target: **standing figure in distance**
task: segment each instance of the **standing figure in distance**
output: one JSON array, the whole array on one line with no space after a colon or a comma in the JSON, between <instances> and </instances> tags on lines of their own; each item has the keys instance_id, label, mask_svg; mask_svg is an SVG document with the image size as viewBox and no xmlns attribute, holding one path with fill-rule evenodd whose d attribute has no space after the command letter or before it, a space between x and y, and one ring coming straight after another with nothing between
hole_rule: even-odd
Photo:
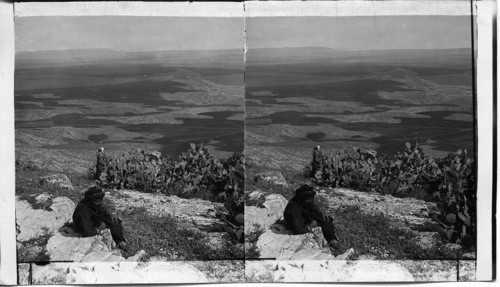
<instances>
[{"instance_id":1,"label":"standing figure in distance","mask_svg":"<svg viewBox=\"0 0 500 287\"><path fill-rule=\"evenodd\" d=\"M123 234L123 230L120 219L112 216L104 207L102 204L103 198L105 194L101 188L92 187L85 192L84 200L83 198L76 207L72 217L77 231L81 233L85 237L90 237L99 234L103 229L108 228L110 229L113 239L119 248L124 249L126 248L126 240Z\"/></svg>"},{"instance_id":2,"label":"standing figure in distance","mask_svg":"<svg viewBox=\"0 0 500 287\"><path fill-rule=\"evenodd\" d=\"M96 170L94 178L97 179L99 179L102 172L105 172L108 162L107 157L104 151L104 147L100 147L97 152L96 156L97 156L96 166Z\"/></svg>"},{"instance_id":3,"label":"standing figure in distance","mask_svg":"<svg viewBox=\"0 0 500 287\"><path fill-rule=\"evenodd\" d=\"M324 162L323 156L321 152L320 147L318 144L316 147L315 146L312 153L313 155L313 157L311 165L312 165L312 177L315 177L317 171L322 171L323 167L323 160Z\"/></svg>"},{"instance_id":4,"label":"standing figure in distance","mask_svg":"<svg viewBox=\"0 0 500 287\"><path fill-rule=\"evenodd\" d=\"M295 191L295 196L290 200L285 209L284 213L285 225L286 229L291 230L294 235L307 233L312 231L312 227L320 226L323 234L328 243L333 249L337 249L338 238L335 232L335 228L333 222L333 217L323 215L317 208L314 203L314 197L316 193L311 185L303 185Z\"/></svg>"}]
</instances>

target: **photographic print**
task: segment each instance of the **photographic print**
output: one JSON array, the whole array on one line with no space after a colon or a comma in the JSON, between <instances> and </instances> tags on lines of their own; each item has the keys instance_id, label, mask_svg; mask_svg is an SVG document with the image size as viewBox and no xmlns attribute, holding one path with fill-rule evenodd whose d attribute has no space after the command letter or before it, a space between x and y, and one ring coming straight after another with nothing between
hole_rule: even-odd
<instances>
[{"instance_id":1,"label":"photographic print","mask_svg":"<svg viewBox=\"0 0 500 287\"><path fill-rule=\"evenodd\" d=\"M65 16L65 9L59 9L60 15L15 17L16 49L15 80L16 196L17 258L21 270L20 281L30 284L69 283L75 284L96 283L233 282L243 278L243 120L244 26L242 17L142 16L97 15ZM22 270L29 270L27 277Z\"/></svg>"},{"instance_id":2,"label":"photographic print","mask_svg":"<svg viewBox=\"0 0 500 287\"><path fill-rule=\"evenodd\" d=\"M488 281L495 277L496 159L494 56L494 6L492 1L344 1L131 2L0 3L0 76L3 168L0 178L5 190L0 195L0 283L13 285L254 283L343 283Z\"/></svg>"},{"instance_id":3,"label":"photographic print","mask_svg":"<svg viewBox=\"0 0 500 287\"><path fill-rule=\"evenodd\" d=\"M471 29L474 19L469 12L462 15L418 15L308 16L307 12L301 15L283 16L251 16L246 19L245 120L245 151L247 166L245 213L247 280L258 282L267 281L287 282L370 281L454 281L459 277L458 259L473 263L476 256L476 169L474 67L473 33Z\"/></svg>"}]
</instances>

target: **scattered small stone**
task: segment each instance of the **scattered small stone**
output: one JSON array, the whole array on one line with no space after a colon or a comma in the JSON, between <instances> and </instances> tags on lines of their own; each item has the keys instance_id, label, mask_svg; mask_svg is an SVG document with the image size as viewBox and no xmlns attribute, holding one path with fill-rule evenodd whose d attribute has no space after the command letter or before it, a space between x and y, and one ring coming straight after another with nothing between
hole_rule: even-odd
<instances>
[{"instance_id":1,"label":"scattered small stone","mask_svg":"<svg viewBox=\"0 0 500 287\"><path fill-rule=\"evenodd\" d=\"M35 201L40 204L47 202L51 197L46 193L42 193L35 197Z\"/></svg>"},{"instance_id":2,"label":"scattered small stone","mask_svg":"<svg viewBox=\"0 0 500 287\"><path fill-rule=\"evenodd\" d=\"M71 190L75 189L74 188L71 182L68 177L64 174L54 174L52 175L44 176L40 178L40 185L44 185L49 184Z\"/></svg>"},{"instance_id":3,"label":"scattered small stone","mask_svg":"<svg viewBox=\"0 0 500 287\"><path fill-rule=\"evenodd\" d=\"M282 186L284 187L288 187L286 180L280 172L271 171L271 172L262 173L255 175L255 178L254 178L256 182L263 181L276 185Z\"/></svg>"},{"instance_id":4,"label":"scattered small stone","mask_svg":"<svg viewBox=\"0 0 500 287\"><path fill-rule=\"evenodd\" d=\"M474 252L468 252L470 253L466 253L462 254L462 258L467 259L476 259L476 253Z\"/></svg>"},{"instance_id":5,"label":"scattered small stone","mask_svg":"<svg viewBox=\"0 0 500 287\"><path fill-rule=\"evenodd\" d=\"M253 200L258 200L265 196L265 193L263 191L259 190L257 190L250 192L248 195L248 199Z\"/></svg>"}]
</instances>

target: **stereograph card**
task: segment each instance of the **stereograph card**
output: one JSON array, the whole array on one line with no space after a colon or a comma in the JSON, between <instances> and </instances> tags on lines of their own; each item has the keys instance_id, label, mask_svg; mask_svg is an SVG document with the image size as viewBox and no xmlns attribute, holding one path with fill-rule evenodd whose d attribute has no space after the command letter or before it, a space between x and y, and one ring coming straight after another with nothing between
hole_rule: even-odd
<instances>
[{"instance_id":1,"label":"stereograph card","mask_svg":"<svg viewBox=\"0 0 500 287\"><path fill-rule=\"evenodd\" d=\"M401 1L92 2L1 3L2 125L5 135L1 145L4 189L1 195L0 282L7 285L221 283L477 282L494 280L494 206L495 169L494 139L493 1L411 1Z\"/></svg>"}]
</instances>

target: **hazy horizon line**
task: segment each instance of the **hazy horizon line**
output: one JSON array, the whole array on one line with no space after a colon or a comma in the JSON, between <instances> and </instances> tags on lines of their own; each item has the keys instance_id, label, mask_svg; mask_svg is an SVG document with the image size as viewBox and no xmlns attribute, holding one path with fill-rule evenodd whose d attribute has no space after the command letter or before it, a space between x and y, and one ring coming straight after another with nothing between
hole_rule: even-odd
<instances>
[{"instance_id":1,"label":"hazy horizon line","mask_svg":"<svg viewBox=\"0 0 500 287\"><path fill-rule=\"evenodd\" d=\"M248 48L250 47L242 48L213 49L183 49L161 50L135 51L118 50L109 48L85 48L63 49L58 49L40 50L32 51L28 50L20 51L16 51L15 54L24 53L49 52L69 51L88 50L98 50L118 52L125 53L136 53L134 54L143 53L168 52L191 51L213 51L246 50L252 50L275 49L326 49L334 51L353 52L385 51L397 51L420 50L446 50L473 49L470 47L444 48L415 48L393 49L371 49L355 50L337 49L329 47L321 46L290 46L288 47L268 47Z\"/></svg>"}]
</instances>

